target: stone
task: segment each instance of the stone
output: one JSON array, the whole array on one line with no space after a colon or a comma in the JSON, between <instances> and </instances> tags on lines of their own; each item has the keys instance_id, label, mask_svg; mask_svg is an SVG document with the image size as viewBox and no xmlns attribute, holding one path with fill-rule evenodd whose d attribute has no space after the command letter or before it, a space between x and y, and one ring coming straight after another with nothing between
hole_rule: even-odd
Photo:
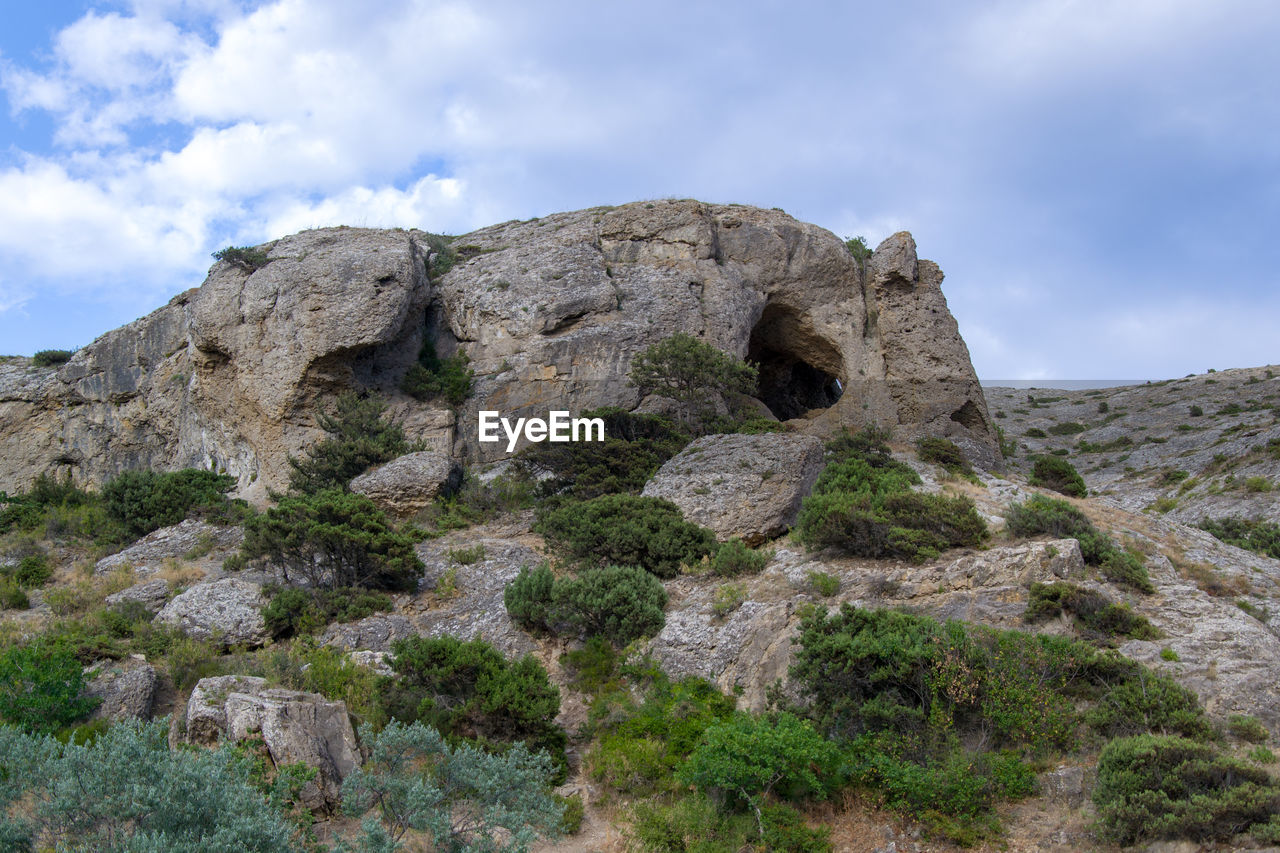
<instances>
[{"instance_id":1,"label":"stone","mask_svg":"<svg viewBox=\"0 0 1280 853\"><path fill-rule=\"evenodd\" d=\"M152 580L139 583L119 592L106 596L104 603L110 606L114 606L131 602L141 603L152 615L156 614L163 608L169 597L170 589L169 582L161 578L157 578Z\"/></svg>"},{"instance_id":2,"label":"stone","mask_svg":"<svg viewBox=\"0 0 1280 853\"><path fill-rule=\"evenodd\" d=\"M176 525L156 530L121 551L100 560L95 564L95 575L103 575L127 566L132 568L136 576L146 577L160 571L166 562L172 560L188 561L197 566L212 568L220 564L225 557L238 548L243 540L243 531L240 527L212 525L195 519L188 519Z\"/></svg>"},{"instance_id":3,"label":"stone","mask_svg":"<svg viewBox=\"0 0 1280 853\"><path fill-rule=\"evenodd\" d=\"M215 641L226 647L240 646L257 647L265 644L270 637L261 610L267 603L260 585L234 578L225 578L219 580L197 584L174 598L157 614L156 621L176 627L183 633L196 639Z\"/></svg>"},{"instance_id":4,"label":"stone","mask_svg":"<svg viewBox=\"0 0 1280 853\"><path fill-rule=\"evenodd\" d=\"M332 811L340 802L341 781L363 761L344 701L328 701L320 694L266 687L265 679L239 676L222 676L203 679L194 688L186 709L186 737L189 742L202 745L214 745L225 739L238 742L259 734L273 762L278 766L293 763L301 763L318 770L318 776L301 791L300 799L309 809Z\"/></svg>"},{"instance_id":5,"label":"stone","mask_svg":"<svg viewBox=\"0 0 1280 853\"><path fill-rule=\"evenodd\" d=\"M102 661L86 670L86 676L93 676L85 688L85 695L102 699L102 703L92 712L91 719L105 719L115 722L130 719L150 720L156 692L157 680L155 669L140 656L134 656L120 661Z\"/></svg>"},{"instance_id":6,"label":"stone","mask_svg":"<svg viewBox=\"0 0 1280 853\"><path fill-rule=\"evenodd\" d=\"M1062 765L1050 771L1040 774L1041 791L1049 798L1055 800L1063 800L1071 804L1079 804L1083 799L1085 791L1086 770L1082 766Z\"/></svg>"},{"instance_id":7,"label":"stone","mask_svg":"<svg viewBox=\"0 0 1280 853\"><path fill-rule=\"evenodd\" d=\"M385 614L376 614L354 622L330 625L320 636L320 644L336 647L346 651L364 650L378 652L388 652L394 642L414 636L414 630L409 620L405 616Z\"/></svg>"},{"instance_id":8,"label":"stone","mask_svg":"<svg viewBox=\"0 0 1280 853\"><path fill-rule=\"evenodd\" d=\"M451 493L461 484L461 467L444 452L422 451L404 455L357 477L350 482L350 491L367 496L384 511L399 518L413 515L429 506L438 495Z\"/></svg>"},{"instance_id":9,"label":"stone","mask_svg":"<svg viewBox=\"0 0 1280 853\"><path fill-rule=\"evenodd\" d=\"M736 537L754 546L785 533L797 518L802 498L810 492L824 464L822 442L813 436L771 433L756 435L712 435L699 438L666 463L644 487L643 496L663 498L677 505L687 520L712 529L721 541Z\"/></svg>"}]
</instances>

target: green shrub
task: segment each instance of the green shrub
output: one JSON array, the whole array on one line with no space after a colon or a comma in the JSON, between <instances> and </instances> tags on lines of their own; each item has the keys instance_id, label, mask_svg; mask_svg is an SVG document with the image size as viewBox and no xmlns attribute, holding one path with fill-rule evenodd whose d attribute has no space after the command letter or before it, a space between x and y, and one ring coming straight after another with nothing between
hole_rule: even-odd
<instances>
[{"instance_id":1,"label":"green shrub","mask_svg":"<svg viewBox=\"0 0 1280 853\"><path fill-rule=\"evenodd\" d=\"M723 577L734 577L745 574L756 574L763 570L771 558L771 552L752 550L739 539L735 538L719 546L710 560L710 568L713 574Z\"/></svg>"},{"instance_id":2,"label":"green shrub","mask_svg":"<svg viewBox=\"0 0 1280 853\"><path fill-rule=\"evenodd\" d=\"M1203 416L1204 412L1202 407L1198 405L1191 405L1189 408L1189 413L1191 417L1198 417Z\"/></svg>"},{"instance_id":3,"label":"green shrub","mask_svg":"<svg viewBox=\"0 0 1280 853\"><path fill-rule=\"evenodd\" d=\"M952 442L944 438L936 437L921 437L916 443L918 457L921 461L938 464L951 471L965 473L970 473L972 469L960 448Z\"/></svg>"},{"instance_id":4,"label":"green shrub","mask_svg":"<svg viewBox=\"0 0 1280 853\"><path fill-rule=\"evenodd\" d=\"M32 366L40 368L59 366L69 361L75 353L71 350L65 350L52 349L37 351L32 358Z\"/></svg>"},{"instance_id":5,"label":"green shrub","mask_svg":"<svg viewBox=\"0 0 1280 853\"><path fill-rule=\"evenodd\" d=\"M243 247L229 246L212 253L212 257L216 260L225 262L251 273L266 265L270 260L266 251L255 247Z\"/></svg>"},{"instance_id":6,"label":"green shrub","mask_svg":"<svg viewBox=\"0 0 1280 853\"><path fill-rule=\"evenodd\" d=\"M457 406L464 402L473 389L474 373L468 366L469 357L460 350L453 355L442 359L438 357L434 344L430 341L425 341L419 353L418 362L409 368L401 383L401 390L420 401L442 398L452 405Z\"/></svg>"},{"instance_id":7,"label":"green shrub","mask_svg":"<svg viewBox=\"0 0 1280 853\"><path fill-rule=\"evenodd\" d=\"M1253 520L1236 517L1225 517L1217 519L1204 519L1198 526L1217 538L1229 544L1275 558L1280 560L1280 524L1262 520Z\"/></svg>"},{"instance_id":8,"label":"green shrub","mask_svg":"<svg viewBox=\"0 0 1280 853\"><path fill-rule=\"evenodd\" d=\"M1240 739L1255 743L1263 743L1269 739L1270 733L1255 717L1247 715L1230 715L1227 720L1228 731L1234 736Z\"/></svg>"},{"instance_id":9,"label":"green shrub","mask_svg":"<svg viewBox=\"0 0 1280 853\"><path fill-rule=\"evenodd\" d=\"M1107 414L1110 410L1109 403L1106 401L1100 401L1097 406L1097 412L1101 414Z\"/></svg>"},{"instance_id":10,"label":"green shrub","mask_svg":"<svg viewBox=\"0 0 1280 853\"><path fill-rule=\"evenodd\" d=\"M12 610L26 610L30 608L30 599L26 592L21 586L11 579L0 580L0 608Z\"/></svg>"},{"instance_id":11,"label":"green shrub","mask_svg":"<svg viewBox=\"0 0 1280 853\"><path fill-rule=\"evenodd\" d=\"M1087 491L1084 481L1073 465L1064 458L1053 455L1036 457L1029 481L1031 485L1044 487L1072 497L1086 497Z\"/></svg>"},{"instance_id":12,"label":"green shrub","mask_svg":"<svg viewBox=\"0 0 1280 853\"><path fill-rule=\"evenodd\" d=\"M746 600L746 588L740 583L725 583L717 587L713 595L712 610L715 616L723 617L735 610Z\"/></svg>"},{"instance_id":13,"label":"green shrub","mask_svg":"<svg viewBox=\"0 0 1280 853\"><path fill-rule=\"evenodd\" d=\"M411 450L401 427L384 419L386 404L375 396L362 397L354 392L346 392L338 396L333 414L323 413L317 416L317 423L329 436L308 450L303 459L290 457L290 488L296 492L313 493L332 488L346 488L351 480L373 466L395 459Z\"/></svg>"},{"instance_id":14,"label":"green shrub","mask_svg":"<svg viewBox=\"0 0 1280 853\"><path fill-rule=\"evenodd\" d=\"M148 470L126 471L103 484L102 499L106 510L134 539L158 529L179 523L195 510L202 508L216 508L226 503L225 493L235 487L234 477L196 469L186 469L174 472L157 472Z\"/></svg>"},{"instance_id":15,"label":"green shrub","mask_svg":"<svg viewBox=\"0 0 1280 853\"><path fill-rule=\"evenodd\" d=\"M493 646L481 640L465 642L449 636L439 637L414 637L393 643L391 665L397 674L385 691L385 705L390 718L406 722L419 721L452 738L465 738L495 747L522 741L532 749L548 750L559 769L561 779L567 766L564 752L565 734L554 722L560 706L559 691L549 680L545 669L531 654L510 663Z\"/></svg>"},{"instance_id":16,"label":"green shrub","mask_svg":"<svg viewBox=\"0 0 1280 853\"><path fill-rule=\"evenodd\" d=\"M541 511L534 529L545 537L550 546L568 558L590 565L608 564L638 566L662 578L675 577L682 563L692 565L716 548L715 536L710 531L685 521L679 509L667 500L627 495L607 495L584 501L571 501L559 507Z\"/></svg>"},{"instance_id":17,"label":"green shrub","mask_svg":"<svg viewBox=\"0 0 1280 853\"><path fill-rule=\"evenodd\" d=\"M1136 613L1126 604L1112 602L1100 593L1065 582L1057 582L1050 584L1032 583L1028 607L1023 619L1029 622L1037 622L1052 618L1065 611L1071 614L1078 629L1090 637L1101 639L1119 636L1147 640L1159 638L1160 634L1145 617Z\"/></svg>"},{"instance_id":18,"label":"green shrub","mask_svg":"<svg viewBox=\"0 0 1280 853\"><path fill-rule=\"evenodd\" d=\"M22 645L9 647L0 656L0 720L31 733L48 734L85 716L99 704L100 700L82 697L85 681L82 663L65 647L37 639Z\"/></svg>"},{"instance_id":19,"label":"green shrub","mask_svg":"<svg viewBox=\"0 0 1280 853\"><path fill-rule=\"evenodd\" d=\"M1143 735L1111 741L1102 751L1098 765L1098 779L1093 796L1101 824L1107 836L1123 845L1158 838L1188 838L1196 840L1225 840L1240 832L1264 826L1273 820L1280 789L1265 770L1221 754L1215 747L1181 738Z\"/></svg>"},{"instance_id":20,"label":"green shrub","mask_svg":"<svg viewBox=\"0 0 1280 853\"><path fill-rule=\"evenodd\" d=\"M486 551L483 543L479 543L472 546L463 548L451 548L446 551L446 558L452 563L459 565L470 565L482 561L486 558Z\"/></svg>"},{"instance_id":21,"label":"green shrub","mask_svg":"<svg viewBox=\"0 0 1280 853\"><path fill-rule=\"evenodd\" d=\"M1107 737L1127 736L1144 732L1177 735L1205 740L1216 738L1213 728L1206 718L1194 693L1166 676L1139 669L1134 677L1116 684L1106 691L1095 706L1086 713L1085 720L1095 730Z\"/></svg>"},{"instance_id":22,"label":"green shrub","mask_svg":"<svg viewBox=\"0 0 1280 853\"><path fill-rule=\"evenodd\" d=\"M1049 434L1057 436L1063 436L1077 434L1086 431L1087 427L1085 425L1075 422L1063 422L1065 423L1055 424L1048 429Z\"/></svg>"},{"instance_id":23,"label":"green shrub","mask_svg":"<svg viewBox=\"0 0 1280 853\"><path fill-rule=\"evenodd\" d=\"M1043 429L1033 427L1026 430L1023 434L1027 437L1034 438L1045 438L1048 436Z\"/></svg>"},{"instance_id":24,"label":"green shrub","mask_svg":"<svg viewBox=\"0 0 1280 853\"><path fill-rule=\"evenodd\" d=\"M49 564L48 559L43 553L26 555L19 560L18 564L10 569L5 570L5 574L19 586L25 589L40 587L46 584L52 578L53 570Z\"/></svg>"},{"instance_id":25,"label":"green shrub","mask_svg":"<svg viewBox=\"0 0 1280 853\"><path fill-rule=\"evenodd\" d=\"M344 623L357 621L378 612L392 611L392 601L386 594L358 588L312 589L285 587L269 592L272 596L263 611L266 627L276 639L317 632L332 623Z\"/></svg>"},{"instance_id":26,"label":"green shrub","mask_svg":"<svg viewBox=\"0 0 1280 853\"><path fill-rule=\"evenodd\" d=\"M277 506L245 520L245 537L240 554L246 560L262 560L281 569L286 583L293 578L319 588L362 587L391 590L413 590L424 569L414 550L414 541L407 535L396 531L382 511L366 496L335 490L328 490L312 494L288 495L281 498Z\"/></svg>"},{"instance_id":27,"label":"green shrub","mask_svg":"<svg viewBox=\"0 0 1280 853\"><path fill-rule=\"evenodd\" d=\"M1046 534L1059 538L1075 538L1080 544L1083 557L1087 564L1098 566L1106 578L1148 594L1155 591L1142 560L1139 556L1119 548L1090 522L1082 512L1065 501L1034 494L1024 503L1011 505L1006 516L1006 529L1014 536L1031 536Z\"/></svg>"},{"instance_id":28,"label":"green shrub","mask_svg":"<svg viewBox=\"0 0 1280 853\"><path fill-rule=\"evenodd\" d=\"M755 393L758 375L756 368L736 357L723 352L707 343L684 333L678 333L647 348L633 359L628 376L643 396L655 394L675 400L679 404L682 418L686 426L693 426L715 410L714 403L730 392L749 394Z\"/></svg>"},{"instance_id":29,"label":"green shrub","mask_svg":"<svg viewBox=\"0 0 1280 853\"><path fill-rule=\"evenodd\" d=\"M1165 647L1161 649L1160 654L1161 659L1170 662L1180 662L1180 657L1176 651L1170 647Z\"/></svg>"},{"instance_id":30,"label":"green shrub","mask_svg":"<svg viewBox=\"0 0 1280 853\"><path fill-rule=\"evenodd\" d=\"M552 611L555 622L562 622L582 636L601 636L620 646L639 638L657 634L665 623L664 609L667 599L666 591L656 577L645 570L629 566L609 566L601 568L587 568L576 577L561 579L554 584Z\"/></svg>"},{"instance_id":31,"label":"green shrub","mask_svg":"<svg viewBox=\"0 0 1280 853\"><path fill-rule=\"evenodd\" d=\"M510 618L523 627L530 630L549 630L552 622L553 604L553 594L555 579L549 567L544 563L532 569L524 565L517 576L504 588L504 604Z\"/></svg>"},{"instance_id":32,"label":"green shrub","mask_svg":"<svg viewBox=\"0 0 1280 853\"><path fill-rule=\"evenodd\" d=\"M818 570L808 570L807 577L810 585L817 594L824 597L830 597L838 593L840 589L840 580L832 574Z\"/></svg>"}]
</instances>

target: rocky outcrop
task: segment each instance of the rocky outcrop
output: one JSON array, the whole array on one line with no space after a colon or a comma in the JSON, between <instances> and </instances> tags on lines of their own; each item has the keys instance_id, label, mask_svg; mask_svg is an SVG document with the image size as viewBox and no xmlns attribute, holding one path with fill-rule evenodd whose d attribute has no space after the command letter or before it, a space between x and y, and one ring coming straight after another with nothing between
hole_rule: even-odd
<instances>
[{"instance_id":1,"label":"rocky outcrop","mask_svg":"<svg viewBox=\"0 0 1280 853\"><path fill-rule=\"evenodd\" d=\"M103 602L109 606L115 606L135 602L154 615L162 609L168 600L171 586L162 577L134 585L119 592L106 596Z\"/></svg>"},{"instance_id":2,"label":"rocky outcrop","mask_svg":"<svg viewBox=\"0 0 1280 853\"><path fill-rule=\"evenodd\" d=\"M577 411L608 404L633 408L642 401L624 379L634 354L676 331L686 332L760 364L760 404L815 435L872 422L893 427L901 439L925 432L952 437L978 465L1000 465L994 433L964 345L942 297L938 266L916 258L915 244L905 232L887 239L862 267L834 234L776 211L662 200L494 225L452 241L459 260L446 275L428 273L432 241L423 232L337 228L303 232L262 246L266 262L254 269L220 260L202 287L176 296L169 305L86 346L61 368L36 368L23 358L0 364L0 489L16 491L44 470L71 471L80 482L97 483L122 469L200 467L234 474L242 496L262 497L287 481L287 458L320 437L314 415L335 393L350 387L386 394L410 438L472 461L497 459L505 447L477 441L477 410L494 408L509 416L546 416L549 409ZM464 349L476 373L475 391L456 416L444 406L416 402L397 391L401 378L417 357L425 336L443 357Z\"/></svg>"},{"instance_id":3,"label":"rocky outcrop","mask_svg":"<svg viewBox=\"0 0 1280 853\"><path fill-rule=\"evenodd\" d=\"M156 692L157 680L155 669L139 656L115 662L100 662L86 671L86 676L91 679L85 688L85 695L103 700L91 714L92 719L106 719L114 722L129 719L150 720Z\"/></svg>"},{"instance_id":4,"label":"rocky outcrop","mask_svg":"<svg viewBox=\"0 0 1280 853\"><path fill-rule=\"evenodd\" d=\"M439 494L454 491L461 482L462 472L457 463L443 452L423 451L404 455L353 479L349 490L366 496L387 513L400 517L411 516L429 506Z\"/></svg>"},{"instance_id":5,"label":"rocky outcrop","mask_svg":"<svg viewBox=\"0 0 1280 853\"><path fill-rule=\"evenodd\" d=\"M317 770L318 776L301 791L300 800L312 810L332 810L339 802L342 779L363 762L345 704L341 701L329 701L319 694L266 687L265 679L242 676L222 676L203 679L194 688L186 708L185 731L188 742L203 745L215 745L223 740L241 741L259 733L272 761L278 766L300 762Z\"/></svg>"},{"instance_id":6,"label":"rocky outcrop","mask_svg":"<svg viewBox=\"0 0 1280 853\"><path fill-rule=\"evenodd\" d=\"M263 645L270 637L261 610L268 603L258 584L234 578L226 578L196 585L169 601L156 617L156 621L173 626L183 633L196 639L214 641L226 647L240 646L255 647Z\"/></svg>"},{"instance_id":7,"label":"rocky outcrop","mask_svg":"<svg viewBox=\"0 0 1280 853\"><path fill-rule=\"evenodd\" d=\"M721 541L736 537L753 546L783 534L796 519L802 498L809 493L823 466L823 442L812 436L771 433L759 435L713 435L699 438L662 466L642 491L645 496L665 498L680 508L686 519L713 530Z\"/></svg>"},{"instance_id":8,"label":"rocky outcrop","mask_svg":"<svg viewBox=\"0 0 1280 853\"><path fill-rule=\"evenodd\" d=\"M205 568L214 568L243 542L243 530L238 527L215 526L192 518L176 525L156 530L121 551L100 560L95 564L95 574L102 575L129 566L137 576L145 577L159 571L169 560L184 560Z\"/></svg>"},{"instance_id":9,"label":"rocky outcrop","mask_svg":"<svg viewBox=\"0 0 1280 853\"><path fill-rule=\"evenodd\" d=\"M320 636L320 644L334 646L346 651L359 651L388 652L395 642L414 636L414 630L409 620L404 616L388 614L377 614L354 622L330 625Z\"/></svg>"}]
</instances>

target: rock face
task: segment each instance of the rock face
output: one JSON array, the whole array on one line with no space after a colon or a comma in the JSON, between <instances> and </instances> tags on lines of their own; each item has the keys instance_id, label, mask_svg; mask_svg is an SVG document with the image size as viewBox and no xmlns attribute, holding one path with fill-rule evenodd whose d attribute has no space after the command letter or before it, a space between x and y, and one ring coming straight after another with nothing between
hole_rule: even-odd
<instances>
[{"instance_id":1,"label":"rock face","mask_svg":"<svg viewBox=\"0 0 1280 853\"><path fill-rule=\"evenodd\" d=\"M320 644L334 646L346 651L358 651L389 652L394 643L414 635L414 630L408 619L403 616L387 614L377 614L352 623L330 625L320 637Z\"/></svg>"},{"instance_id":2,"label":"rock face","mask_svg":"<svg viewBox=\"0 0 1280 853\"><path fill-rule=\"evenodd\" d=\"M363 762L345 704L341 701L328 701L318 694L266 687L265 679L242 676L222 676L201 680L193 690L186 709L186 737L192 744L215 745L224 739L239 741L259 732L272 761L278 766L293 763L303 763L318 770L318 777L303 789L300 800L309 808L331 810L339 803L342 779Z\"/></svg>"},{"instance_id":3,"label":"rock face","mask_svg":"<svg viewBox=\"0 0 1280 853\"><path fill-rule=\"evenodd\" d=\"M754 546L784 533L796 519L802 498L809 493L823 466L823 443L814 436L778 434L754 435L712 435L699 438L662 466L642 491L645 496L664 498L678 505L687 520L712 529L722 541L737 537Z\"/></svg>"},{"instance_id":4,"label":"rock face","mask_svg":"<svg viewBox=\"0 0 1280 853\"><path fill-rule=\"evenodd\" d=\"M243 530L238 527L220 527L189 518L176 525L154 531L123 550L97 561L94 574L103 575L129 565L137 576L147 576L160 570L166 561L175 559L206 560L211 565L218 564L243 541Z\"/></svg>"},{"instance_id":5,"label":"rock face","mask_svg":"<svg viewBox=\"0 0 1280 853\"><path fill-rule=\"evenodd\" d=\"M156 691L157 679L155 669L144 660L130 658L117 662L102 662L91 668L92 679L85 687L86 695L102 699L102 703L93 711L92 718L118 721L135 718L145 720L150 719Z\"/></svg>"},{"instance_id":6,"label":"rock face","mask_svg":"<svg viewBox=\"0 0 1280 853\"><path fill-rule=\"evenodd\" d=\"M260 609L267 603L258 584L234 578L225 578L220 580L198 584L172 599L157 615L156 621L174 626L189 636L203 640L215 640L227 647L242 645L252 647L262 646L270 638Z\"/></svg>"},{"instance_id":7,"label":"rock face","mask_svg":"<svg viewBox=\"0 0 1280 853\"><path fill-rule=\"evenodd\" d=\"M780 419L797 419L814 435L875 421L907 439L922 433L950 436L980 465L999 466L999 454L981 390L939 287L942 276L936 264L918 260L910 234L895 234L861 267L835 235L776 211L667 200L588 210L492 226L454 240L459 260L447 274L431 278L429 240L423 232L337 228L303 232L262 246L269 262L254 271L220 260L201 288L185 292L151 315L97 339L60 368L36 368L23 358L0 364L0 488L15 492L43 470L67 470L91 485L127 468L215 468L237 476L242 497L259 498L287 481L287 458L320 437L314 414L341 389L372 389L387 396L410 437L456 457L487 460L504 455L504 446L477 442L477 410L495 409L512 418L612 404L633 408L642 401L623 379L636 352L679 330L761 364L760 400ZM441 405L417 403L397 390L404 373L415 361L426 336L443 357L463 348L476 372L475 391L456 416Z\"/></svg>"},{"instance_id":8,"label":"rock face","mask_svg":"<svg viewBox=\"0 0 1280 853\"><path fill-rule=\"evenodd\" d=\"M404 455L353 479L350 485L351 491L365 495L387 513L401 517L410 516L427 507L442 492L449 493L460 485L462 473L458 464L445 453L423 451Z\"/></svg>"},{"instance_id":9,"label":"rock face","mask_svg":"<svg viewBox=\"0 0 1280 853\"><path fill-rule=\"evenodd\" d=\"M164 606L168 599L170 588L168 581L161 578L137 584L119 592L105 597L104 603L110 606L114 606L131 602L137 602L147 609L153 615L158 613Z\"/></svg>"}]
</instances>

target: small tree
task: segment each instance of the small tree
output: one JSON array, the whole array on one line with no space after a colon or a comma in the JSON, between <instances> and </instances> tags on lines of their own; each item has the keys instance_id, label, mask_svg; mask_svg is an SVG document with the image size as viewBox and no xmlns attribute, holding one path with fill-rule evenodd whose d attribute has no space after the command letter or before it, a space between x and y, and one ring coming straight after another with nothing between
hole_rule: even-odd
<instances>
[{"instance_id":1,"label":"small tree","mask_svg":"<svg viewBox=\"0 0 1280 853\"><path fill-rule=\"evenodd\" d=\"M676 400L681 406L682 419L688 424L712 412L712 403L726 393L735 392L750 394L755 392L758 378L757 368L685 333L679 333L649 347L633 359L629 376L632 382L644 395L655 394Z\"/></svg>"},{"instance_id":2,"label":"small tree","mask_svg":"<svg viewBox=\"0 0 1280 853\"><path fill-rule=\"evenodd\" d=\"M184 469L176 472L157 472L149 470L125 471L104 484L102 493L105 509L111 517L120 522L132 537L141 537L157 529L182 522L195 508L216 507L227 503L225 494L237 484L233 477L199 469Z\"/></svg>"},{"instance_id":3,"label":"small tree","mask_svg":"<svg viewBox=\"0 0 1280 853\"><path fill-rule=\"evenodd\" d=\"M1073 497L1086 497L1087 489L1081 476L1072 464L1067 460L1057 456L1041 456L1035 459L1029 481L1031 485L1040 486Z\"/></svg>"},{"instance_id":4,"label":"small tree","mask_svg":"<svg viewBox=\"0 0 1280 853\"><path fill-rule=\"evenodd\" d=\"M351 480L372 466L389 461L412 450L401 427L384 419L386 404L376 396L362 397L354 392L347 392L338 396L333 414L323 413L317 417L318 424L330 436L308 450L305 459L290 458L290 488L297 492L312 493L331 488L345 489Z\"/></svg>"},{"instance_id":5,"label":"small tree","mask_svg":"<svg viewBox=\"0 0 1280 853\"><path fill-rule=\"evenodd\" d=\"M87 715L101 700L81 696L85 683L82 665L71 650L36 640L25 645L11 647L0 656L0 720L32 733L51 733Z\"/></svg>"},{"instance_id":6,"label":"small tree","mask_svg":"<svg viewBox=\"0 0 1280 853\"><path fill-rule=\"evenodd\" d=\"M240 556L247 560L264 559L283 568L286 583L293 577L315 587L362 587L393 590L412 590L425 568L415 553L413 539L395 530L383 512L365 496L333 489L314 494L282 496L277 506L245 521L245 537Z\"/></svg>"},{"instance_id":7,"label":"small tree","mask_svg":"<svg viewBox=\"0 0 1280 853\"><path fill-rule=\"evenodd\" d=\"M666 591L656 577L643 569L627 566L609 566L602 568L585 570L577 577L556 582L553 594L555 614L585 636L601 636L622 646L635 639L656 634L665 624L664 609L667 599Z\"/></svg>"}]
</instances>

